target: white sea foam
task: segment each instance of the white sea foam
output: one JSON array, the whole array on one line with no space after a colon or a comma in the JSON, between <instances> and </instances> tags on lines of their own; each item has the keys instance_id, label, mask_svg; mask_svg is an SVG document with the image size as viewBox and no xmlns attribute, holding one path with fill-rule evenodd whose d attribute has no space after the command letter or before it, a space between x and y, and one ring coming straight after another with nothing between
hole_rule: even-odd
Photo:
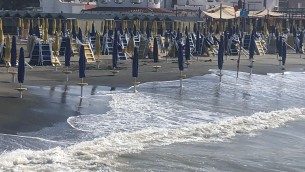
<instances>
[{"instance_id":1,"label":"white sea foam","mask_svg":"<svg viewBox=\"0 0 305 172\"><path fill-rule=\"evenodd\" d=\"M12 152L2 153L0 165L2 170L31 171L37 171L41 170L52 171L75 171L98 170L110 170L105 167L117 165L115 159L119 154L135 153L147 148L154 146L168 145L173 143L186 142L201 142L222 141L231 138L240 133L247 134L270 128L275 128L285 124L286 122L296 120L305 119L305 109L296 109L292 109L269 112L270 113L262 112L256 113L250 116L234 117L227 117L213 122L201 124L196 124L185 127L177 128L148 128L132 132L123 132L113 133L107 136L90 141L83 142L66 148L56 148L44 151L18 150Z\"/></svg>"},{"instance_id":2,"label":"white sea foam","mask_svg":"<svg viewBox=\"0 0 305 172\"><path fill-rule=\"evenodd\" d=\"M225 70L222 84L219 85L209 81L215 79L215 75L206 75L203 79L199 77L185 81L185 94L180 97L176 94L178 82L146 83L137 87L142 91L137 94L122 92L104 95L100 97L110 96L111 100L109 104L110 110L105 114L82 115L68 118L68 122L73 128L96 135L96 139L79 143L65 148L59 147L43 151L19 150L3 153L0 157L0 170L6 171L108 171L119 164L115 159L122 154L136 153L151 147L184 142L211 142L227 140L239 134L247 134L252 135L266 129L279 127L290 121L305 119L305 108L292 108L293 107L303 107L304 98L298 94L299 91L304 92L302 85L304 80L302 74L288 74L284 77L280 75L266 76L254 75L250 78L241 74L237 84L232 84L233 76ZM250 113L259 110L267 112ZM228 109L220 110L224 106ZM273 110L281 108L286 110ZM93 98L98 99L98 95Z\"/></svg>"}]
</instances>

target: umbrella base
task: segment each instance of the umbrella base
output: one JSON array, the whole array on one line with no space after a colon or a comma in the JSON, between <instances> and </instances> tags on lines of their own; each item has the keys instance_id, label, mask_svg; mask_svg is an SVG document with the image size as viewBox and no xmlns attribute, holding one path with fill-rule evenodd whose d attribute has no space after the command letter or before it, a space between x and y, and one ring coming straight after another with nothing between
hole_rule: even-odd
<instances>
[{"instance_id":1,"label":"umbrella base","mask_svg":"<svg viewBox=\"0 0 305 172\"><path fill-rule=\"evenodd\" d=\"M186 75L181 75L177 77L180 79L185 79L186 77Z\"/></svg>"},{"instance_id":2,"label":"umbrella base","mask_svg":"<svg viewBox=\"0 0 305 172\"><path fill-rule=\"evenodd\" d=\"M187 66L187 67L192 64L190 61L186 61L185 63Z\"/></svg>"},{"instance_id":3,"label":"umbrella base","mask_svg":"<svg viewBox=\"0 0 305 172\"><path fill-rule=\"evenodd\" d=\"M120 72L118 70L113 70L111 71L114 77L116 75Z\"/></svg>"},{"instance_id":4,"label":"umbrella base","mask_svg":"<svg viewBox=\"0 0 305 172\"><path fill-rule=\"evenodd\" d=\"M223 76L225 74L221 73L216 73L217 76Z\"/></svg>"},{"instance_id":5,"label":"umbrella base","mask_svg":"<svg viewBox=\"0 0 305 172\"><path fill-rule=\"evenodd\" d=\"M63 71L64 74L71 74L73 72L71 71Z\"/></svg>"},{"instance_id":6,"label":"umbrella base","mask_svg":"<svg viewBox=\"0 0 305 172\"><path fill-rule=\"evenodd\" d=\"M20 92L25 91L27 91L27 88L22 87L20 88L16 88L16 90Z\"/></svg>"},{"instance_id":7,"label":"umbrella base","mask_svg":"<svg viewBox=\"0 0 305 172\"><path fill-rule=\"evenodd\" d=\"M80 87L86 86L89 84L87 83L79 83L76 85L82 86Z\"/></svg>"},{"instance_id":8,"label":"umbrella base","mask_svg":"<svg viewBox=\"0 0 305 172\"><path fill-rule=\"evenodd\" d=\"M160 69L162 67L160 66L153 66L153 67L156 71L157 73L158 69Z\"/></svg>"}]
</instances>

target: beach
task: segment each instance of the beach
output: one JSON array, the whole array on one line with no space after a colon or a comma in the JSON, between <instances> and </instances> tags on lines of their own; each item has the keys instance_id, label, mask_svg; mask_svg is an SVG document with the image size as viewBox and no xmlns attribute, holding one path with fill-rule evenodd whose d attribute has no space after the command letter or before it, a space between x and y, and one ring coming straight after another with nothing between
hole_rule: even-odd
<instances>
[{"instance_id":1,"label":"beach","mask_svg":"<svg viewBox=\"0 0 305 172\"><path fill-rule=\"evenodd\" d=\"M23 93L23 99L19 99L19 93L15 90L20 84L11 82L11 74L7 74L5 66L0 68L0 94L1 114L0 127L1 137L10 138L7 142L2 140L0 144L5 145L8 141L9 146L3 146L1 151L7 153L0 158L5 160L7 166L1 164L2 170L13 169L20 169L32 171L41 170L61 170L82 171L77 162L87 162L86 157L70 160L75 162L58 161L52 158L49 163L42 157L50 154L51 158L55 151L60 155L64 152L66 160L70 158L71 150L76 151L93 152L94 145L102 148L95 150L101 154L107 154L99 160L101 164L94 161L85 163L83 168L87 167L91 171L111 171L115 169L119 171L141 171L145 170L160 171L206 171L251 171L255 170L266 171L274 167L266 162L259 161L260 154L254 157L253 161L245 163L243 168L233 164L221 165L221 161L212 161L208 157L216 159L225 155L216 153L227 150L226 154L228 159L239 161L244 157L242 152L237 152L235 156L228 150L235 150L239 147L252 152L259 148L251 150L246 147L253 147L255 142L248 143L256 136L251 136L252 130L245 132L235 132L234 136L206 136L212 140L206 142L199 139L190 139L188 135L184 137L177 136L153 139L145 136L163 133L159 131L149 131L150 128L162 128L163 119L159 125L158 121L164 118L170 121L175 121L180 124L169 123L169 128L185 127L189 124L196 125L203 121L213 121L214 115L202 120L199 116L193 116L180 121L165 115L178 115L183 112L186 104L205 111L216 113L216 118L222 119L223 114L236 114L228 110L231 108L238 113L251 115L260 111L271 112L278 110L294 108L302 108L303 98L297 97L298 103L282 106L282 101L279 103L268 96L265 103L263 97L256 99L266 105L244 105L255 94L243 87L247 92L234 91L230 93L219 93L230 97L223 102L219 102L214 98L220 95L216 93L205 99L203 94L199 102L213 101L207 107L189 103L192 96L198 96L196 91L198 88L206 94L215 91L211 83L215 84L219 82L215 74L217 70L217 57L198 57L194 57L191 64L182 72L187 78L183 90L186 97L180 98L176 95L177 83L179 72L176 59L169 58L167 62L164 57L158 64L162 67L157 71L151 66L155 65L151 59L140 60L138 80L141 84L136 94L130 94L128 88L132 86L133 79L131 75L131 60L119 61L119 72L115 77L111 72L111 60L101 60L100 69L97 69L97 63L87 64L85 83L90 84L84 88L84 99L80 99L80 93L78 73L78 56L72 57L71 72L68 83L62 71L66 68L61 66L55 71L55 66L33 66L33 70L26 66L26 73L24 86L29 89ZM272 87L273 80L269 83L267 74L274 74L279 77L282 73L276 55L254 56L253 78L251 82L255 83L257 78L257 85L253 84L252 88ZM249 76L249 61L247 56L241 55L240 78L236 79L237 56L224 57L224 69L223 83L229 85L239 81L247 83ZM305 60L298 55L291 52L287 54L286 71L288 77L290 72L304 73ZM259 139L256 144L266 149L274 146L268 142L273 139L278 139L274 134L280 130L280 135L286 132L287 129L267 124L271 129L266 132L271 135L266 142L261 142L265 137ZM19 161L13 165L9 165L15 154L19 154L23 157L34 156L44 162L37 166L31 166L31 160L21 167ZM139 112L133 110L129 115L128 110L139 108L151 118L151 123L142 121L142 116L132 117L133 122L128 120L128 116ZM145 101L160 107L161 118L154 122L154 112L145 106ZM172 97L182 108L182 112L166 109ZM134 146L129 139L134 137L134 132L140 135L143 142L140 148ZM240 102L243 106L238 110L234 108L235 104L230 105L231 94L237 94L236 101L242 96ZM302 109L299 116L288 117L277 125L281 126L292 118L297 121L303 118ZM300 122L294 122L298 125L292 123L293 133L305 126ZM294 158L299 162L295 171L301 168L302 161L297 153ZM258 168L251 168L252 162L268 165ZM136 105L129 104L130 99L137 99L138 95L139 99ZM273 149L280 149L289 145L288 142ZM207 157L197 162L195 160L197 156ZM101 123L93 124L97 119L105 119ZM127 145L115 142L120 138ZM203 82L197 82L197 77L203 77ZM123 111L111 116L112 111ZM295 139L300 142L301 136L297 135ZM81 150L84 144L89 150ZM121 152L114 156L109 152ZM208 153L197 154L198 150ZM23 136L17 139L11 135ZM156 161L161 156L164 161ZM228 144L227 138L233 138ZM114 146L108 148L108 142ZM73 152L73 156L78 157L77 153ZM284 96L283 102L289 99ZM272 163L277 160L268 159ZM222 110L221 105L227 106ZM153 96L160 96L160 100ZM94 113L99 116L93 118ZM176 153L175 148L181 150ZM191 162L184 162L187 158ZM232 90L231 86L225 89ZM125 136L126 132L132 135ZM255 90L259 93L263 90ZM294 170L288 167L288 171ZM163 138L164 142L158 141ZM168 162L172 163L165 167ZM165 102L161 101L163 96ZM287 152L295 150L292 148ZM125 168L127 161L129 165ZM123 115L126 110L126 117ZM161 153L164 150L167 154ZM288 79L284 83L289 83ZM148 133L142 135L144 131ZM18 144L13 144L17 140ZM199 112L190 112L195 114Z\"/></svg>"}]
</instances>

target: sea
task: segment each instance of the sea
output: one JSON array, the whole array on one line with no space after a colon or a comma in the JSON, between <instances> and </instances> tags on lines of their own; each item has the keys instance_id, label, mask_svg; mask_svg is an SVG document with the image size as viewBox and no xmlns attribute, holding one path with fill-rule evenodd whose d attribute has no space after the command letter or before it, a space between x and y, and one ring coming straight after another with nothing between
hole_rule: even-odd
<instances>
[{"instance_id":1,"label":"sea","mask_svg":"<svg viewBox=\"0 0 305 172\"><path fill-rule=\"evenodd\" d=\"M119 88L100 86L88 86L84 88L84 96L80 98L80 87L71 85L60 85L55 87L45 86L28 86L31 93L41 98L49 99L50 108L61 109L64 120L38 130L13 134L0 134L0 171L71 171L75 172L82 171L154 172L258 172L304 172L305 166L305 73L299 72L272 73L265 75L259 75L240 72L238 79L235 71L223 71L223 75L220 80L216 70L211 70L211 74L184 79L180 88L180 80L144 83L135 87L138 92L134 93L134 88ZM35 107L33 111L44 111L38 107Z\"/></svg>"}]
</instances>

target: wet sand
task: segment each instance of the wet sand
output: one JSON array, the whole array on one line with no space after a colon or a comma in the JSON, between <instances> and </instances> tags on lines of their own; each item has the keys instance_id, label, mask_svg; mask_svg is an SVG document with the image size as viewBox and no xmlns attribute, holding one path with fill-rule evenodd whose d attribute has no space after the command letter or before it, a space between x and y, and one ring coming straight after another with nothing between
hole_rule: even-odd
<instances>
[{"instance_id":1,"label":"wet sand","mask_svg":"<svg viewBox=\"0 0 305 172\"><path fill-rule=\"evenodd\" d=\"M20 85L17 83L12 83L12 78L11 74L7 73L5 66L0 66L0 103L1 107L0 116L0 133L16 134L19 132L26 132L35 131L52 125L58 122L64 122L68 118L68 114L74 114L74 110L68 108L62 108L59 103L54 103L51 97L42 97L31 93L39 90L36 86L47 86L70 85L76 86L80 81L78 77L78 56L72 58L70 70L74 72L68 76L70 81L66 82L66 75L61 72L66 68L60 65L55 72L55 67L49 66L34 66L33 70L26 66L26 73L24 86L29 88L23 93L23 99L19 99L19 94L15 89ZM99 70L97 67L97 63L87 64L86 75L85 82L93 86L99 86L120 87L127 88L132 86L133 79L131 76L131 60L123 61L119 61L119 72L116 76L112 76L111 67L111 60L102 60ZM138 80L142 83L154 81L165 81L178 79L179 74L177 60L169 58L167 64L164 57L158 65L162 66L156 73L152 66L157 64L152 63L152 60L140 60L139 67L139 76ZM210 73L209 69L217 69L217 57L199 57L199 62L195 56L190 66L182 73L188 77L198 76ZM276 73L283 72L280 69L278 60L276 59L276 55L268 55L260 56L256 55L255 58L253 73L257 74ZM303 72L305 67L305 59L301 58L298 54L287 54L286 71L292 71ZM236 63L237 56L224 57L224 70L231 70L236 71L237 61ZM241 55L240 71L249 72L249 62L248 57ZM60 57L63 66L64 57ZM27 57L25 61L30 61Z\"/></svg>"}]
</instances>

